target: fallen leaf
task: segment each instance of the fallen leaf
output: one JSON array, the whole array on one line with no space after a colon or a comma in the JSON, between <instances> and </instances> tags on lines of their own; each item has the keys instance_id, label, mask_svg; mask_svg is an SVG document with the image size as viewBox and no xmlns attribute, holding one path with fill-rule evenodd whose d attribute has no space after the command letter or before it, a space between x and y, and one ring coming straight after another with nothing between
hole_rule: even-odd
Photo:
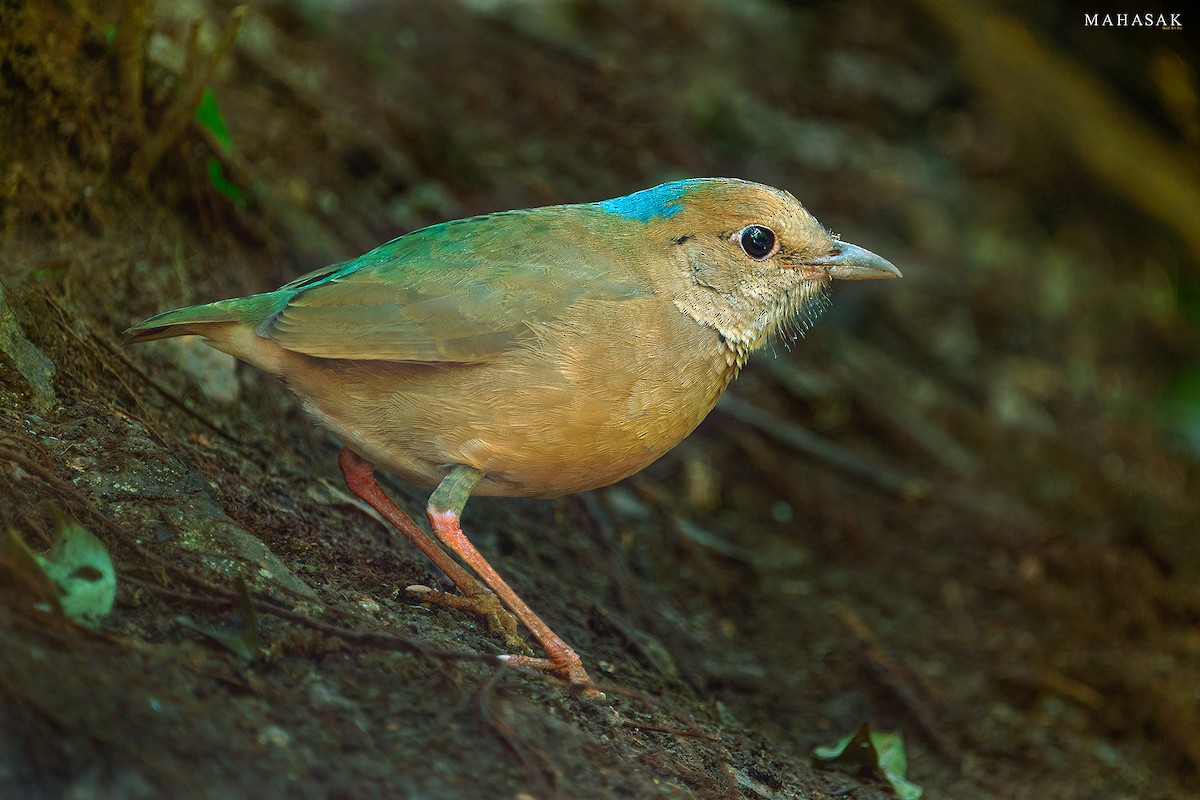
<instances>
[{"instance_id":1,"label":"fallen leaf","mask_svg":"<svg viewBox=\"0 0 1200 800\"><path fill-rule=\"evenodd\" d=\"M818 767L833 765L849 766L858 769L864 769L878 774L888 781L896 795L903 800L919 800L924 790L906 779L907 763L902 734L895 732L876 732L871 730L868 723L863 723L856 732L843 738L834 746L819 746L813 749L813 763Z\"/></svg>"},{"instance_id":2,"label":"fallen leaf","mask_svg":"<svg viewBox=\"0 0 1200 800\"><path fill-rule=\"evenodd\" d=\"M9 529L0 548L0 571L10 584L50 611L60 613L78 624L91 628L97 627L102 619L111 612L116 596L116 574L110 555L102 542L76 521L67 519L58 508L50 506L56 525L56 535L51 548L43 554L34 553L15 530Z\"/></svg>"},{"instance_id":3,"label":"fallen leaf","mask_svg":"<svg viewBox=\"0 0 1200 800\"><path fill-rule=\"evenodd\" d=\"M239 597L240 621L230 626L228 630L222 630L198 623L185 615L175 617L176 622L212 639L245 661L252 661L261 657L263 652L260 643L256 613L253 608L244 578L239 575L235 579Z\"/></svg>"}]
</instances>

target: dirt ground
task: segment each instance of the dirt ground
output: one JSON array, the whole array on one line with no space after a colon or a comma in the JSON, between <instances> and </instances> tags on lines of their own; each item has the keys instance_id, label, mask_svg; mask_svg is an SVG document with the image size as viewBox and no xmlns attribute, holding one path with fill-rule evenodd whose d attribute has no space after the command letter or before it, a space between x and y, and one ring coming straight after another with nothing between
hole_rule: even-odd
<instances>
[{"instance_id":1,"label":"dirt ground","mask_svg":"<svg viewBox=\"0 0 1200 800\"><path fill-rule=\"evenodd\" d=\"M736 0L445 0L441 2L121 2L0 0L0 525L44 551L54 531L48 500L102 540L117 567L117 605L94 631L39 610L18 587L0 588L0 796L27 798L278 797L544 798L872 798L893 796L877 774L814 767L809 753L867 724L904 735L910 777L931 798L1200 798L1200 163L1200 87L1194 29L1088 27L1074 5L862 0L818 4ZM416 603L403 587L440 580L414 550L364 511L339 481L336 441L311 425L281 385L192 341L122 348L120 330L159 310L267 289L428 223L499 209L602 199L689 175L735 175L790 189L832 230L891 259L905 279L835 286L834 306L805 337L761 352L699 431L646 472L602 491L551 501L474 498L465 529L530 604L579 651L608 696L590 700L544 678L496 666L505 643L472 618ZM248 659L197 631L254 624L262 653ZM391 481L387 487L415 514L426 492Z\"/></svg>"}]
</instances>

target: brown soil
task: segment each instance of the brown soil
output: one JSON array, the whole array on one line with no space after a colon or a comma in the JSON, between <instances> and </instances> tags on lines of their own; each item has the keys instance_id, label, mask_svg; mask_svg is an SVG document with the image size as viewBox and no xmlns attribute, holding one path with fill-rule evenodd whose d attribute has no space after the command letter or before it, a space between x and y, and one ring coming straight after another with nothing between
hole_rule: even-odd
<instances>
[{"instance_id":1,"label":"brown soil","mask_svg":"<svg viewBox=\"0 0 1200 800\"><path fill-rule=\"evenodd\" d=\"M19 591L0 592L0 797L625 797L870 798L891 796L878 777L812 767L809 753L866 723L905 734L911 777L932 798L1173 798L1200 793L1200 507L1196 455L1200 295L1186 221L1156 198L1196 196L1196 52L1186 31L1084 29L1074 10L999 20L966 3L700 1L262 3L243 13L218 2L0 2L0 162L3 166L0 338L0 523L43 550L52 534L50 499L110 548L120 581L116 610L93 632L37 611ZM119 330L161 309L266 289L427 223L489 210L610 197L683 175L735 175L789 188L828 226L900 265L904 281L837 286L833 308L804 339L758 356L731 391L741 403L714 413L689 440L644 473L607 490L552 502L475 498L466 511L467 532L535 608L582 653L608 698L590 701L538 676L496 666L504 643L471 618L417 604L402 587L439 581L425 562L354 503L337 475L337 443L312 427L283 387L194 343L121 348ZM234 582L246 577L265 654L245 661L179 620L226 629L248 621ZM1145 170L1111 170L1085 143L1104 140ZM192 113L210 88L229 136ZM838 457L795 446L795 424L836 447ZM389 489L416 513L424 493L392 482ZM1005 96L1013 80L1032 100Z\"/></svg>"}]
</instances>

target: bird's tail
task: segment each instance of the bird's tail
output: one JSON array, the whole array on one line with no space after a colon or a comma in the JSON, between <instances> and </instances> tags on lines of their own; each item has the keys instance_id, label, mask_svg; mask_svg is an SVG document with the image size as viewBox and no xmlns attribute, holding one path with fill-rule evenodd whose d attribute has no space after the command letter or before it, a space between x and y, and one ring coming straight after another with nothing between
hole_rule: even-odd
<instances>
[{"instance_id":1,"label":"bird's tail","mask_svg":"<svg viewBox=\"0 0 1200 800\"><path fill-rule=\"evenodd\" d=\"M277 291L182 308L158 314L130 327L122 333L125 344L131 344L184 335L205 335L215 325L226 323L242 323L255 326L279 311L285 300Z\"/></svg>"}]
</instances>

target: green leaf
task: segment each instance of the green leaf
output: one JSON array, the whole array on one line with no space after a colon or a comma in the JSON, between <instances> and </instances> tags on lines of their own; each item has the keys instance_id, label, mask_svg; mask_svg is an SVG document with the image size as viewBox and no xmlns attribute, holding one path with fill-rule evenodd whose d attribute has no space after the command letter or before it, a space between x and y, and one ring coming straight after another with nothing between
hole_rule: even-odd
<instances>
[{"instance_id":1,"label":"green leaf","mask_svg":"<svg viewBox=\"0 0 1200 800\"><path fill-rule=\"evenodd\" d=\"M815 766L838 765L867 770L880 775L888 781L896 795L903 800L919 800L924 790L906 779L907 762L902 735L897 732L872 732L868 723L863 723L856 732L843 738L834 746L819 746L813 749L813 761Z\"/></svg>"},{"instance_id":2,"label":"green leaf","mask_svg":"<svg viewBox=\"0 0 1200 800\"><path fill-rule=\"evenodd\" d=\"M206 162L206 166L210 180L219 193L236 203L244 202L245 196L238 186L229 180L224 174L221 163L216 157L209 157Z\"/></svg>"},{"instance_id":3,"label":"green leaf","mask_svg":"<svg viewBox=\"0 0 1200 800\"><path fill-rule=\"evenodd\" d=\"M220 149L232 148L232 137L225 120L217 105L215 96L211 89L205 89L195 112L195 121L210 133ZM244 202L245 196L239 187L225 176L221 161L213 156L206 160L206 168L211 182L220 194L237 203Z\"/></svg>"},{"instance_id":4,"label":"green leaf","mask_svg":"<svg viewBox=\"0 0 1200 800\"><path fill-rule=\"evenodd\" d=\"M240 624L232 625L229 630L222 630L197 623L189 617L181 615L176 617L176 622L214 640L245 661L252 661L261 657L263 652L261 647L256 613L253 608L245 581L239 574L235 584L239 594L239 609L241 613Z\"/></svg>"},{"instance_id":5,"label":"green leaf","mask_svg":"<svg viewBox=\"0 0 1200 800\"><path fill-rule=\"evenodd\" d=\"M76 622L89 627L96 627L102 618L112 611L116 593L116 577L111 558L103 543L77 522L68 519L56 508L52 506L51 511L56 521L57 533L51 549L37 558L43 569L58 589L63 614Z\"/></svg>"},{"instance_id":6,"label":"green leaf","mask_svg":"<svg viewBox=\"0 0 1200 800\"><path fill-rule=\"evenodd\" d=\"M9 530L0 547L0 573L8 580L4 582L14 586L38 603L86 627L96 627L113 607L116 591L116 577L111 558L103 543L77 522L68 519L55 507L50 507L58 529L52 547L44 554L34 554L15 530Z\"/></svg>"},{"instance_id":7,"label":"green leaf","mask_svg":"<svg viewBox=\"0 0 1200 800\"><path fill-rule=\"evenodd\" d=\"M217 105L214 94L211 89L205 89L195 112L195 118L198 123L209 131L221 147L230 147L232 143L231 135L224 119Z\"/></svg>"}]
</instances>

